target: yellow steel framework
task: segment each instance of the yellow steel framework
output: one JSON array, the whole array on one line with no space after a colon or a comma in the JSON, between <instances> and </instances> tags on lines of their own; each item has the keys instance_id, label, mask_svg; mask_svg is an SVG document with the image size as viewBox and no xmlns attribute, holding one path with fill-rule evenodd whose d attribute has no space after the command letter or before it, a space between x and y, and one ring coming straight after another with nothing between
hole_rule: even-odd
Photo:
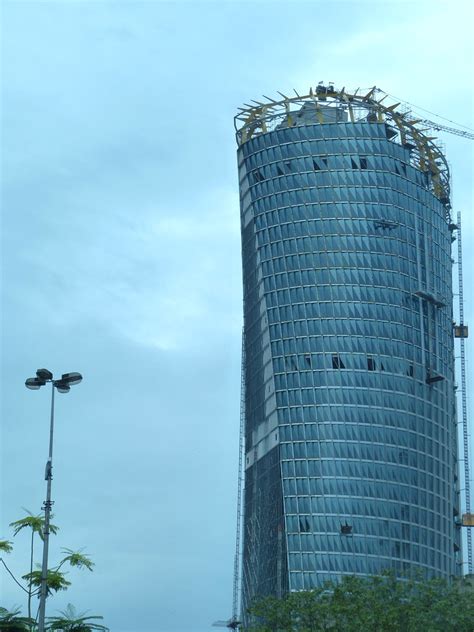
<instances>
[{"instance_id":1,"label":"yellow steel framework","mask_svg":"<svg viewBox=\"0 0 474 632\"><path fill-rule=\"evenodd\" d=\"M253 101L254 105L246 104L239 111L234 120L239 145L256 136L279 127L291 127L309 123L307 117L301 123L298 118L298 114L303 106L309 103L314 104L314 123L334 122L333 116L328 116L329 108L337 108L345 110L351 123L366 121L372 123L385 123L391 128L389 137L410 149L411 164L430 176L433 194L446 206L448 219L450 207L450 181L448 164L443 153L435 142L436 137L425 133L435 126L429 121L414 117L410 112L399 109L401 103L385 104L388 95L375 87L365 94L359 94L359 89L350 94L343 88L337 91L331 83L327 86L320 84L314 90L310 87L309 94L302 96L295 91L295 96L287 96L281 93L282 99L276 100L264 96L267 102ZM439 124L436 129L444 129ZM462 135L471 135L457 131Z\"/></svg>"}]
</instances>

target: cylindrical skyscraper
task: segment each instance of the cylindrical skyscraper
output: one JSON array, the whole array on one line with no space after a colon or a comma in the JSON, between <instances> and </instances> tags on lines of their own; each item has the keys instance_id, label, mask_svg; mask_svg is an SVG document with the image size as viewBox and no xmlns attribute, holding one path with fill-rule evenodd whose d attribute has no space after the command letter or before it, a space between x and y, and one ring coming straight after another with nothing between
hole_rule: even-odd
<instances>
[{"instance_id":1,"label":"cylindrical skyscraper","mask_svg":"<svg viewBox=\"0 0 474 632\"><path fill-rule=\"evenodd\" d=\"M313 93L243 108L236 118L240 188L244 293L245 379L245 478L243 540L243 609L254 596L311 588L344 574L373 575L390 568L401 574L418 568L429 576L448 577L459 573L456 557L461 542L455 519L458 506L451 265L452 224L450 218L449 174L444 155L409 115L376 99L376 89L363 96L320 85Z\"/></svg>"}]
</instances>

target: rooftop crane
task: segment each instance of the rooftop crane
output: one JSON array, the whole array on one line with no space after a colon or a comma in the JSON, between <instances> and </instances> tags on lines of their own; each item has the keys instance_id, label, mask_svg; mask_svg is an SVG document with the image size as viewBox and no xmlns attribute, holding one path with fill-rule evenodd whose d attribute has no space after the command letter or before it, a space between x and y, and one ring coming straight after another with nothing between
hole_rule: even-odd
<instances>
[{"instance_id":1,"label":"rooftop crane","mask_svg":"<svg viewBox=\"0 0 474 632\"><path fill-rule=\"evenodd\" d=\"M463 137L474 141L474 133L469 131L455 128L444 125L439 124L427 119L423 119L419 122L426 125L430 128L436 131L440 131Z\"/></svg>"},{"instance_id":2,"label":"rooftop crane","mask_svg":"<svg viewBox=\"0 0 474 632\"><path fill-rule=\"evenodd\" d=\"M428 126L427 127L436 131L440 131L466 138L474 141L474 131L467 128L459 129L464 126L453 123L458 127L452 127L427 119L419 118L416 123ZM378 88L374 88L373 91L386 97L397 99L398 103L397 105L402 105L409 109L412 107L416 109L418 107L401 100L389 94Z\"/></svg>"}]
</instances>

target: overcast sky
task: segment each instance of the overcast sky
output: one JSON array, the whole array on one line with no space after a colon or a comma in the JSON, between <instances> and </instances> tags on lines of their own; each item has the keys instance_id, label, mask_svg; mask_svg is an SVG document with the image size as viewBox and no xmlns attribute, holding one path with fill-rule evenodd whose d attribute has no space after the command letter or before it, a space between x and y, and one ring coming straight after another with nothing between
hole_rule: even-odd
<instances>
[{"instance_id":1,"label":"overcast sky","mask_svg":"<svg viewBox=\"0 0 474 632\"><path fill-rule=\"evenodd\" d=\"M211 622L231 615L239 424L241 293L239 215L233 115L242 103L265 94L305 92L322 80L347 89L378 87L417 106L473 128L473 93L472 2L334 2L227 2L91 1L32 2L3 0L2 9L2 329L1 537L10 537L8 523L22 516L22 506L39 513L45 494L44 467L47 455L50 392L25 390L23 381L42 366L55 372L81 371L83 383L57 398L53 491L55 521L62 529L50 544L50 561L59 560L61 547L86 548L96 563L95 573L70 571L71 589L48 600L48 615L69 603L103 616L113 632L209 632ZM473 143L455 136L442 136L453 173L454 208L464 212L466 320L473 320L474 223L472 197ZM20 575L28 570L28 536L19 534L8 563ZM24 605L23 595L0 569L1 605Z\"/></svg>"}]
</instances>

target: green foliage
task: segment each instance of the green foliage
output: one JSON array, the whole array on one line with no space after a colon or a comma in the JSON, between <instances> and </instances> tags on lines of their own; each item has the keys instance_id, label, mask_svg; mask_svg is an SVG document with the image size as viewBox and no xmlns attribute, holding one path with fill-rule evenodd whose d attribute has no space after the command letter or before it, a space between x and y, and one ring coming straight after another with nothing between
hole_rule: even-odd
<instances>
[{"instance_id":1,"label":"green foliage","mask_svg":"<svg viewBox=\"0 0 474 632\"><path fill-rule=\"evenodd\" d=\"M48 569L46 578L47 592L49 596L53 591L57 592L61 590L66 590L72 583L65 579L65 574L56 569ZM23 579L33 586L40 588L41 584L42 570L36 570L22 576Z\"/></svg>"},{"instance_id":2,"label":"green foliage","mask_svg":"<svg viewBox=\"0 0 474 632\"><path fill-rule=\"evenodd\" d=\"M79 551L74 551L63 547L62 551L67 554L60 563L58 569L64 564L68 562L70 566L80 568L85 568L92 572L93 568L96 565L91 561L90 556L82 553L83 549Z\"/></svg>"},{"instance_id":3,"label":"green foliage","mask_svg":"<svg viewBox=\"0 0 474 632\"><path fill-rule=\"evenodd\" d=\"M0 540L0 551L6 553L10 553L12 550L13 549L12 542L7 540Z\"/></svg>"},{"instance_id":4,"label":"green foliage","mask_svg":"<svg viewBox=\"0 0 474 632\"><path fill-rule=\"evenodd\" d=\"M0 632L34 632L37 628L36 622L31 616L31 604L33 596L38 596L40 592L42 576L41 566L37 564L37 570L33 570L34 562L34 544L36 535L44 540L44 517L25 510L28 516L11 523L14 535L25 529L30 529L30 572L21 577L27 582L27 588L19 581L0 557L0 562L18 587L26 593L28 598L27 605L28 617L21 617L19 608L9 611L4 608L0 607ZM67 564L72 567L80 569L86 569L92 572L95 565L87 554L83 553L83 549L76 551L67 548L61 550L65 555L59 564L47 571L46 585L48 597L53 593L68 589L71 584L66 578L65 573L61 571L62 566ZM86 616L86 613L77 613L70 603L65 611L60 612L61 616L49 617L47 629L56 632L108 632L108 628L95 621L104 617L98 616ZM12 543L7 540L0 540L0 552L10 553L12 549ZM55 535L59 528L50 523L50 532Z\"/></svg>"},{"instance_id":5,"label":"green foliage","mask_svg":"<svg viewBox=\"0 0 474 632\"><path fill-rule=\"evenodd\" d=\"M52 617L48 618L48 631L65 632L93 632L95 631L108 632L108 628L104 625L93 622L92 620L104 619L100 616L86 616L85 612L81 613L77 613L74 607L69 603L65 611L60 611L60 617Z\"/></svg>"},{"instance_id":6,"label":"green foliage","mask_svg":"<svg viewBox=\"0 0 474 632\"><path fill-rule=\"evenodd\" d=\"M34 542L36 533L44 541L44 537L45 519L43 515L35 515L25 509L23 510L28 514L25 517L11 523L10 524L14 531L14 536L24 529L31 529L30 548L30 569L27 593L28 593L28 600L27 605L28 617L32 616L31 605L33 586L32 579L34 555ZM49 525L49 533L56 534L59 528L50 522Z\"/></svg>"},{"instance_id":7,"label":"green foliage","mask_svg":"<svg viewBox=\"0 0 474 632\"><path fill-rule=\"evenodd\" d=\"M10 611L0 606L0 632L29 632L34 622L32 619L26 618L18 615L20 614L20 609L16 608Z\"/></svg>"},{"instance_id":8,"label":"green foliage","mask_svg":"<svg viewBox=\"0 0 474 632\"><path fill-rule=\"evenodd\" d=\"M294 592L281 599L268 597L256 601L249 610L253 623L247 632L317 632L321 631L368 632L444 632L450 630L458 632L472 632L474 628L474 592L461 579L450 584L442 580L397 579L393 573L387 573L380 577L362 578L352 576L344 577L340 583L329 582L320 588L309 591Z\"/></svg>"},{"instance_id":9,"label":"green foliage","mask_svg":"<svg viewBox=\"0 0 474 632\"><path fill-rule=\"evenodd\" d=\"M25 509L28 515L23 518L16 521L10 523L10 527L12 527L14 531L13 535L16 536L22 529L27 528L31 528L33 533L37 533L42 540L44 536L44 516L40 515L35 515ZM51 534L56 534L59 528L50 522L49 527Z\"/></svg>"}]
</instances>

